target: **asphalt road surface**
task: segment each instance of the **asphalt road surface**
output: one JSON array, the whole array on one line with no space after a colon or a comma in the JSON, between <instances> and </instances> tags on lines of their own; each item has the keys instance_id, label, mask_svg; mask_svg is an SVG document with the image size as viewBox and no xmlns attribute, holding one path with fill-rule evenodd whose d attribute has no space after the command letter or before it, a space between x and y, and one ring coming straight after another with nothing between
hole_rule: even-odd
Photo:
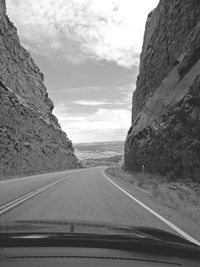
<instances>
[{"instance_id":1,"label":"asphalt road surface","mask_svg":"<svg viewBox=\"0 0 200 267\"><path fill-rule=\"evenodd\" d=\"M88 169L69 170L61 172L46 174L14 179L6 181L0 182L0 221L27 220L47 219L60 220L89 220L97 222L105 222L123 224L155 227L175 233L180 233L160 218L158 210L156 212L157 216L133 199L135 193L127 188L123 192L123 186L118 184L120 188L117 187L117 182L113 180L115 184L102 174L103 167L97 167ZM183 232L191 234L191 225ZM143 197L139 198L137 193L137 200L143 202ZM170 221L171 218L166 214L165 218ZM149 207L148 203L145 204Z\"/></svg>"}]
</instances>

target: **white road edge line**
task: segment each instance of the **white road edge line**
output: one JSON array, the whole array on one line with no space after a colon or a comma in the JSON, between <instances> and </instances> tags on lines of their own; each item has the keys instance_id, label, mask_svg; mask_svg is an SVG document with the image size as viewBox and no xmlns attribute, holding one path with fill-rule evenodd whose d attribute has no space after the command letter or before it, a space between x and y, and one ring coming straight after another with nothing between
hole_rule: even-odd
<instances>
[{"instance_id":1,"label":"white road edge line","mask_svg":"<svg viewBox=\"0 0 200 267\"><path fill-rule=\"evenodd\" d=\"M58 181L48 184L30 192L29 193L22 196L14 200L7 203L2 206L0 206L0 215L1 215L6 212L22 203L31 198L48 189L53 186L74 175L74 174L68 176L58 180Z\"/></svg>"},{"instance_id":2,"label":"white road edge line","mask_svg":"<svg viewBox=\"0 0 200 267\"><path fill-rule=\"evenodd\" d=\"M200 242L193 238L193 237L186 233L178 227L166 219L150 208L134 197L125 190L118 185L109 178L104 172L104 170L102 170L102 172L103 176L115 186L129 197L140 205L151 213L166 224L178 233L191 242L196 244L196 245L200 246Z\"/></svg>"}]
</instances>

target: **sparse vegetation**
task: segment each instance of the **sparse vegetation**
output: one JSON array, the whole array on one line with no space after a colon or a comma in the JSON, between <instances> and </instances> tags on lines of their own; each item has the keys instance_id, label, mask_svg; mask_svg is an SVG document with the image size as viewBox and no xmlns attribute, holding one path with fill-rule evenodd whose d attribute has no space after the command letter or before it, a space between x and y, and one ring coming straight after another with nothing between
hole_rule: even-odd
<instances>
[{"instance_id":1,"label":"sparse vegetation","mask_svg":"<svg viewBox=\"0 0 200 267\"><path fill-rule=\"evenodd\" d=\"M101 158L96 158L96 159L94 158L82 160L81 163L83 167L87 167L104 166L115 166L121 162L122 156L123 155L116 155L116 156Z\"/></svg>"},{"instance_id":2,"label":"sparse vegetation","mask_svg":"<svg viewBox=\"0 0 200 267\"><path fill-rule=\"evenodd\" d=\"M124 144L122 141L115 141L111 142L100 142L92 143L86 144L88 143L77 144L73 147L75 147L75 153L79 160L80 160L82 167L86 167L105 166L115 166L119 164L122 160L123 155L122 157L124 146L123 148Z\"/></svg>"},{"instance_id":3,"label":"sparse vegetation","mask_svg":"<svg viewBox=\"0 0 200 267\"><path fill-rule=\"evenodd\" d=\"M120 180L125 183L129 183L151 194L152 197L161 202L169 207L187 215L197 221L200 221L200 184L192 181L188 179L187 181L176 180L176 182L172 181L176 179L172 179L169 177L154 174L144 173L130 172L124 171L119 167L115 167L111 167L106 170L106 172L108 175Z\"/></svg>"}]
</instances>

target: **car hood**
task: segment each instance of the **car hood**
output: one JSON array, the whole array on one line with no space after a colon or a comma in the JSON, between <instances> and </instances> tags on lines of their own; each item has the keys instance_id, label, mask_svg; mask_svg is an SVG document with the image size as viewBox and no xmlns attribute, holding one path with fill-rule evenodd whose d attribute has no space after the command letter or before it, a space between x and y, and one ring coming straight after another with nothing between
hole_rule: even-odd
<instances>
[{"instance_id":1,"label":"car hood","mask_svg":"<svg viewBox=\"0 0 200 267\"><path fill-rule=\"evenodd\" d=\"M27 233L42 234L46 233L51 234L59 233L66 234L72 234L72 233L77 235L84 234L108 236L120 236L139 239L145 239L183 245L192 245L197 246L192 243L181 237L172 233L155 228L149 227L131 226L115 224L111 223L76 220L16 220L16 221L0 223L0 233L18 233L25 234Z\"/></svg>"}]
</instances>

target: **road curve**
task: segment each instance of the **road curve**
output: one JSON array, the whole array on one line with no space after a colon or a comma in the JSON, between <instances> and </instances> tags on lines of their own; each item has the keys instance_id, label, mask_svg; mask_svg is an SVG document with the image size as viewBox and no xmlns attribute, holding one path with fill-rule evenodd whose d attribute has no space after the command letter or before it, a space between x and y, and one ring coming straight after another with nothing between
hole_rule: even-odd
<instances>
[{"instance_id":1,"label":"road curve","mask_svg":"<svg viewBox=\"0 0 200 267\"><path fill-rule=\"evenodd\" d=\"M4 212L0 216L0 221L21 220L47 219L54 220L58 219L65 220L90 220L98 222L106 222L123 224L155 227L175 233L178 233L165 223L132 199L109 181L102 173L103 167L98 167L87 169L71 170L60 172L40 175L10 180L6 182L0 182L0 209L7 204L21 198L25 195L31 194L43 187L45 189L19 203L19 204ZM137 193L138 200L138 192L133 192L133 189L125 188L132 195ZM187 233L193 234L189 225ZM144 193L141 192L141 199L144 200ZM165 215L170 216L169 213ZM172 219L164 217L167 219Z\"/></svg>"}]
</instances>

